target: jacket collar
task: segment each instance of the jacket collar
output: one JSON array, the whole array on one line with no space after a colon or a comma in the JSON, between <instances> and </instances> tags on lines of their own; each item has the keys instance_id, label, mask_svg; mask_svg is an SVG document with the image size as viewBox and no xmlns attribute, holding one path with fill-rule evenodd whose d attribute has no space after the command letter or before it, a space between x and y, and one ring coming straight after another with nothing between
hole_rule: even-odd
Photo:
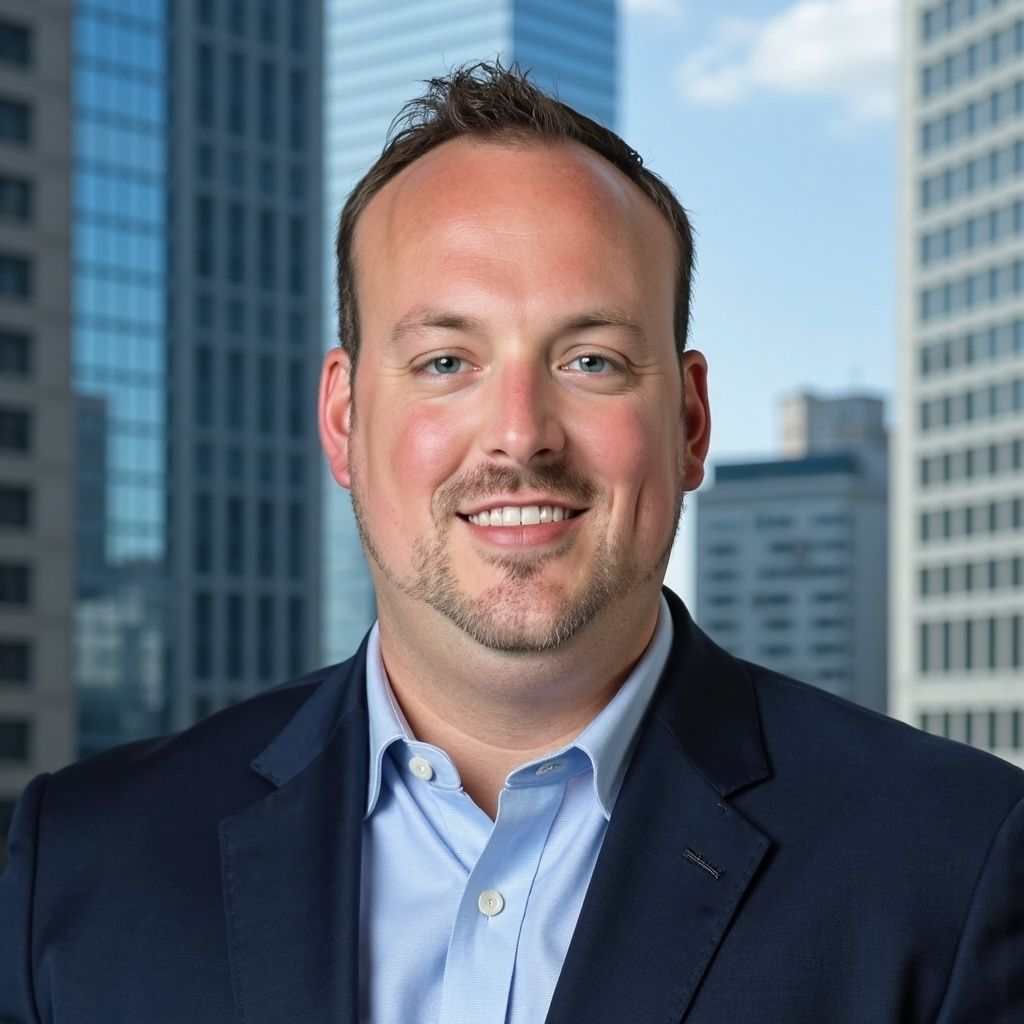
<instances>
[{"instance_id":1,"label":"jacket collar","mask_svg":"<svg viewBox=\"0 0 1024 1024\"><path fill-rule=\"evenodd\" d=\"M753 883L772 842L727 801L730 795L768 779L769 772L753 684L742 663L720 650L695 626L679 600L667 593L674 620L675 642L661 685L645 724L599 856L549 1010L546 1024L617 1024L624 1020L679 1021L685 1017L701 982Z\"/></svg>"},{"instance_id":2,"label":"jacket collar","mask_svg":"<svg viewBox=\"0 0 1024 1024\"><path fill-rule=\"evenodd\" d=\"M682 1017L771 843L725 799L769 776L754 686L743 665L714 645L693 623L680 601L666 590L675 636L671 654L630 763L552 1002L547 1024L618 1024L623 1020L679 1019ZM220 823L222 870L233 984L239 1019L247 1024L273 1024L288 1019L356 1024L359 1013L359 905L362 829L367 789L368 752L364 643L355 657L329 674L280 733L250 764L273 787L265 798Z\"/></svg>"}]
</instances>

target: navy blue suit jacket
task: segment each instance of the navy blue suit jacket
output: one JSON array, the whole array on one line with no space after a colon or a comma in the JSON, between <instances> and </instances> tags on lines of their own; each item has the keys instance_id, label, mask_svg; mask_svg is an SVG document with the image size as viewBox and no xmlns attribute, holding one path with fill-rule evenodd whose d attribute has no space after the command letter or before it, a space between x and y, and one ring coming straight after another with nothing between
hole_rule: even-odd
<instances>
[{"instance_id":1,"label":"navy blue suit jacket","mask_svg":"<svg viewBox=\"0 0 1024 1024\"><path fill-rule=\"evenodd\" d=\"M547 1017L550 1024L876 1024L1020 1024L1024 1019L1024 773L987 755L922 733L731 657L709 641L670 596L677 639L623 786ZM366 801L367 727L363 648L352 660L239 704L175 737L118 748L31 783L18 805L0 889L0 1020L9 1024L283 1024L345 1024L356 1021L361 825Z\"/></svg>"}]
</instances>

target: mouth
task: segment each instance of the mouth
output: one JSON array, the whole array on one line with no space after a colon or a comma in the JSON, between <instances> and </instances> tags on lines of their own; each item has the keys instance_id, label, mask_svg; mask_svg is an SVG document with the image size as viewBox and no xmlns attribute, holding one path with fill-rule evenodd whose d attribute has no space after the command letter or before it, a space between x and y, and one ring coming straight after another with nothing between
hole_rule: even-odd
<instances>
[{"instance_id":1,"label":"mouth","mask_svg":"<svg viewBox=\"0 0 1024 1024\"><path fill-rule=\"evenodd\" d=\"M491 527L506 527L529 526L560 522L579 516L586 509L575 509L560 505L499 505L470 514L460 514L459 518L478 526Z\"/></svg>"}]
</instances>

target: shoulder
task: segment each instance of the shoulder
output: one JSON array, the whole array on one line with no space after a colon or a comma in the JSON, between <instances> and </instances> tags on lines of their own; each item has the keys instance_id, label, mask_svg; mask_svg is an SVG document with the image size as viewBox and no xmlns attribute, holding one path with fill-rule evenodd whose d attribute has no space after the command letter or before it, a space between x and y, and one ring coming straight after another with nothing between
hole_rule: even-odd
<instances>
[{"instance_id":1,"label":"shoulder","mask_svg":"<svg viewBox=\"0 0 1024 1024\"><path fill-rule=\"evenodd\" d=\"M900 816L903 822L929 821L981 828L1004 819L1024 798L1024 772L1006 761L978 749L925 733L907 724L858 706L814 687L745 662L756 693L765 747L775 781L808 789L846 811L860 807Z\"/></svg>"},{"instance_id":2,"label":"shoulder","mask_svg":"<svg viewBox=\"0 0 1024 1024\"><path fill-rule=\"evenodd\" d=\"M354 659L339 665L321 669L241 701L178 733L118 746L75 763L53 774L45 783L45 810L67 827L77 819L114 818L159 806L168 816L188 808L189 816L209 814L214 819L265 793L267 783L252 770L251 764L309 704L324 700L325 690L343 693L357 682L350 671ZM325 702L335 707L337 700Z\"/></svg>"}]
</instances>

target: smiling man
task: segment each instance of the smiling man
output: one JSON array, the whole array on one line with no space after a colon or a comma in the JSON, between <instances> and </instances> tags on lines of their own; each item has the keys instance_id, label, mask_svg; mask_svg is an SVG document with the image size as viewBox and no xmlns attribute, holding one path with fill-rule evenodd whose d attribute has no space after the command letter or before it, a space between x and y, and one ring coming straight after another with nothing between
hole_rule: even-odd
<instances>
[{"instance_id":1,"label":"smiling man","mask_svg":"<svg viewBox=\"0 0 1024 1024\"><path fill-rule=\"evenodd\" d=\"M710 428L705 358L686 346L693 241L678 200L621 139L537 90L519 71L481 64L432 83L348 201L337 233L342 343L325 357L320 399L320 431L335 480L350 491L375 584L380 618L353 659L268 692L177 736L111 752L30 784L19 805L0 891L0 1022L378 1022L382 1024L671 1024L861 1024L865 1022L1010 1024L1024 1019L1024 774L990 756L936 739L729 656L710 642L661 584L685 494L701 484Z\"/></svg>"}]
</instances>

